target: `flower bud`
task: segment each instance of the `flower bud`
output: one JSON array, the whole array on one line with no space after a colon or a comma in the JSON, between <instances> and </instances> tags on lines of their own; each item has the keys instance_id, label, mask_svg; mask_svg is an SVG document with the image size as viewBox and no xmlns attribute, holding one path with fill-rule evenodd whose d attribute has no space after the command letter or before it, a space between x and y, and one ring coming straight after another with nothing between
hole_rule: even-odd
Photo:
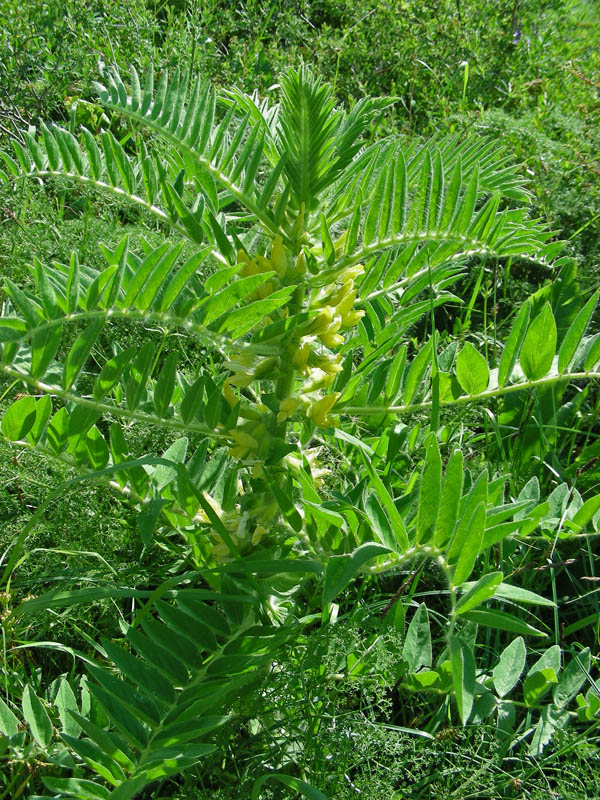
<instances>
[{"instance_id":1,"label":"flower bud","mask_svg":"<svg viewBox=\"0 0 600 800\"><path fill-rule=\"evenodd\" d=\"M315 318L307 323L305 328L301 331L303 335L318 335L326 333L328 331L335 316L335 308L328 306L324 306L319 312Z\"/></svg>"},{"instance_id":2,"label":"flower bud","mask_svg":"<svg viewBox=\"0 0 600 800\"><path fill-rule=\"evenodd\" d=\"M305 369L307 364L308 359L310 354L310 345L307 343L305 343L296 349L292 357L292 362L295 368L301 371Z\"/></svg>"},{"instance_id":3,"label":"flower bud","mask_svg":"<svg viewBox=\"0 0 600 800\"><path fill-rule=\"evenodd\" d=\"M351 327L357 324L365 315L365 310L352 310L345 314L342 318L342 326L345 328Z\"/></svg>"},{"instance_id":4,"label":"flower bud","mask_svg":"<svg viewBox=\"0 0 600 800\"><path fill-rule=\"evenodd\" d=\"M321 341L324 345L330 349L333 349L339 345L343 344L344 340L343 336L339 334L335 333L326 333L319 337Z\"/></svg>"},{"instance_id":5,"label":"flower bud","mask_svg":"<svg viewBox=\"0 0 600 800\"><path fill-rule=\"evenodd\" d=\"M273 241L271 249L270 263L277 273L281 276L287 271L287 260L286 251L283 245L282 238L278 235L276 235Z\"/></svg>"}]
</instances>

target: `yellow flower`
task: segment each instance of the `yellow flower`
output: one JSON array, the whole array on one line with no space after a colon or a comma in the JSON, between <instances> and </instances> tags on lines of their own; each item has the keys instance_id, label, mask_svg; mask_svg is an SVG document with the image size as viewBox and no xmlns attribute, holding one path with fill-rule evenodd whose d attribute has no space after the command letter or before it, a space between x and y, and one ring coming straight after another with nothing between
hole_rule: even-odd
<instances>
[{"instance_id":1,"label":"yellow flower","mask_svg":"<svg viewBox=\"0 0 600 800\"><path fill-rule=\"evenodd\" d=\"M287 397L280 404L277 416L277 422L280 423L292 416L301 404L300 398L294 397Z\"/></svg>"},{"instance_id":2,"label":"yellow flower","mask_svg":"<svg viewBox=\"0 0 600 800\"><path fill-rule=\"evenodd\" d=\"M312 403L307 410L307 415L318 427L327 427L333 423L328 413L334 406L340 396L340 392L333 392Z\"/></svg>"}]
</instances>

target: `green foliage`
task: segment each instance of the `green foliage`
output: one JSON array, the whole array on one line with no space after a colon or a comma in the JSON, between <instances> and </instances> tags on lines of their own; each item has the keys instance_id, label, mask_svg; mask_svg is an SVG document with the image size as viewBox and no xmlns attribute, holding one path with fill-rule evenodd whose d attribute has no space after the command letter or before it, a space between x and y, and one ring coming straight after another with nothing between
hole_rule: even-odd
<instances>
[{"instance_id":1,"label":"green foliage","mask_svg":"<svg viewBox=\"0 0 600 800\"><path fill-rule=\"evenodd\" d=\"M233 720L248 729L248 768L244 774L257 798L267 778L315 799L323 795L301 778L280 771L301 766L289 740L273 742L273 759L256 759L255 705L283 661L282 649L305 645L310 624L333 628L351 581L367 586L403 570L435 567L444 587L436 602L421 601L404 633L405 605L396 594L385 608L402 649L393 668L369 665L369 651L381 638L377 632L364 653L348 651L340 671L347 680L369 675L379 686L433 698L421 716L429 737L445 717L493 725L500 750L518 735L535 758L571 720L596 718L590 649L577 649L561 671L556 602L520 584L512 562L538 541L573 543L599 531L598 497L584 498L565 481L544 498L536 479L511 493L505 473L464 467L467 451L458 427L439 423L449 412L473 415L511 400L521 409L600 378L598 339L588 335L597 296L584 305L574 300L574 265L544 226L528 217L524 183L494 142L437 136L422 145L393 136L369 145L368 128L391 100L358 102L348 114L336 107L331 88L302 67L283 74L279 106L239 92L220 94L211 85L184 72L139 75L133 67L127 85L116 69L106 70L98 90L103 108L130 121L136 134L122 143L110 130L74 132L52 124L29 130L2 157L4 183L62 178L106 191L144 209L162 225L163 242L134 244L128 235L100 249L106 264L90 266L74 252L66 264L34 261L28 286L7 279L0 328L0 370L10 384L0 431L17 450L38 453L75 471L68 487L90 479L125 498L137 517L142 557L167 561L140 589L118 581L26 598L5 613L9 632L41 610L62 610L102 599L135 601L135 614L91 653L69 650L86 665L86 679L63 679L45 696L26 678L6 689L0 720L11 760L35 759L51 766L42 783L55 796L129 798L192 767L210 781L210 754L223 761L237 742L226 724ZM449 291L476 261L515 257L561 270L555 286L530 298L518 312L499 359L494 348L443 340L435 316L459 299ZM37 509L4 557L3 582L8 588L24 554L28 535L64 486ZM157 456L127 438L142 424L170 434ZM123 344L115 334L120 324L140 327L145 344ZM521 677L540 639L556 638ZM303 728L303 736L319 731L318 707ZM430 336L415 342L410 330L430 322ZM319 453L344 467L331 479ZM495 662L485 654L492 639L502 644ZM287 726L274 712L270 736ZM19 694L26 731L18 729ZM149 132L163 143L155 152ZM506 446L496 425L498 447Z\"/></svg>"}]
</instances>

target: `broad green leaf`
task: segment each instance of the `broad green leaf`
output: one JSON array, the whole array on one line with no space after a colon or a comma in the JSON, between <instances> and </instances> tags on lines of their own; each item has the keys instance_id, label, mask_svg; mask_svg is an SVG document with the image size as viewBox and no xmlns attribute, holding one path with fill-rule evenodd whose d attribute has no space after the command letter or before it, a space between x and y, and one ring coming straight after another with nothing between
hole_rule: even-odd
<instances>
[{"instance_id":1,"label":"broad green leaf","mask_svg":"<svg viewBox=\"0 0 600 800\"><path fill-rule=\"evenodd\" d=\"M467 342L458 355L456 363L456 373L458 381L465 392L470 395L475 395L480 394L488 388L490 373L489 368L485 359L475 348L470 342Z\"/></svg>"},{"instance_id":2,"label":"broad green leaf","mask_svg":"<svg viewBox=\"0 0 600 800\"><path fill-rule=\"evenodd\" d=\"M95 320L78 336L69 353L65 361L63 377L63 385L65 390L70 389L79 374L83 368L89 356L92 349L104 327L104 319L100 318Z\"/></svg>"},{"instance_id":3,"label":"broad green leaf","mask_svg":"<svg viewBox=\"0 0 600 800\"><path fill-rule=\"evenodd\" d=\"M36 402L36 416L34 424L28 434L28 439L34 444L38 442L42 436L46 427L48 421L52 412L52 401L50 395L45 395Z\"/></svg>"},{"instance_id":4,"label":"broad green leaf","mask_svg":"<svg viewBox=\"0 0 600 800\"><path fill-rule=\"evenodd\" d=\"M126 384L126 394L127 404L130 410L136 409L141 401L146 391L147 383L148 379L153 367L156 354L156 345L151 341L147 341L140 349L137 356L132 363L129 370L130 376Z\"/></svg>"},{"instance_id":5,"label":"broad green leaf","mask_svg":"<svg viewBox=\"0 0 600 800\"><path fill-rule=\"evenodd\" d=\"M47 428L46 437L51 450L58 455L67 447L68 439L69 417L67 410L63 407L56 412L50 420Z\"/></svg>"},{"instance_id":6,"label":"broad green leaf","mask_svg":"<svg viewBox=\"0 0 600 800\"><path fill-rule=\"evenodd\" d=\"M407 630L402 652L403 659L408 663L410 672L415 672L421 667L430 667L432 663L432 646L429 619L427 607L425 603L421 603L414 615Z\"/></svg>"},{"instance_id":7,"label":"broad green leaf","mask_svg":"<svg viewBox=\"0 0 600 800\"><path fill-rule=\"evenodd\" d=\"M532 739L528 748L529 755L539 757L542 753L545 746L551 739L557 727L563 727L568 719L568 713L560 711L550 706L545 706L541 712L541 716L536 726Z\"/></svg>"},{"instance_id":8,"label":"broad green leaf","mask_svg":"<svg viewBox=\"0 0 600 800\"><path fill-rule=\"evenodd\" d=\"M525 703L529 706L535 706L539 701L554 684L557 684L557 676L555 670L550 667L546 667L529 674L526 678L523 685L524 699Z\"/></svg>"},{"instance_id":9,"label":"broad green leaf","mask_svg":"<svg viewBox=\"0 0 600 800\"><path fill-rule=\"evenodd\" d=\"M27 325L20 319L16 317L5 317L0 319L0 342L16 342L22 340L27 333Z\"/></svg>"},{"instance_id":10,"label":"broad green leaf","mask_svg":"<svg viewBox=\"0 0 600 800\"><path fill-rule=\"evenodd\" d=\"M592 521L596 514L600 509L600 494L586 500L576 513L571 521L576 526L582 528L591 521Z\"/></svg>"},{"instance_id":11,"label":"broad green leaf","mask_svg":"<svg viewBox=\"0 0 600 800\"><path fill-rule=\"evenodd\" d=\"M160 305L159 309L161 313L168 311L177 300L190 279L196 272L207 257L210 252L211 248L204 248L195 254L178 269L169 282L160 301Z\"/></svg>"},{"instance_id":12,"label":"broad green leaf","mask_svg":"<svg viewBox=\"0 0 600 800\"><path fill-rule=\"evenodd\" d=\"M167 278L173 271L173 267L177 260L183 247L183 243L181 242L164 252L158 260L153 264L151 268L145 276L133 302L136 308L143 311L149 308L154 302L160 290L164 285Z\"/></svg>"},{"instance_id":13,"label":"broad green leaf","mask_svg":"<svg viewBox=\"0 0 600 800\"><path fill-rule=\"evenodd\" d=\"M546 636L546 634L540 631L531 625L508 613L493 609L477 609L464 613L462 617L479 625L504 630L522 635L539 636Z\"/></svg>"},{"instance_id":14,"label":"broad green leaf","mask_svg":"<svg viewBox=\"0 0 600 800\"><path fill-rule=\"evenodd\" d=\"M189 442L188 438L184 436L179 438L160 456L167 461L175 462L175 464L183 464L186 458ZM160 492L169 483L175 481L177 474L177 468L169 466L165 464L158 464L154 470L152 476L152 480Z\"/></svg>"},{"instance_id":15,"label":"broad green leaf","mask_svg":"<svg viewBox=\"0 0 600 800\"><path fill-rule=\"evenodd\" d=\"M554 607L555 603L551 599L525 589L510 584L502 583L496 591L495 596L498 599L503 599L510 600L517 604L532 605L548 607Z\"/></svg>"},{"instance_id":16,"label":"broad green leaf","mask_svg":"<svg viewBox=\"0 0 600 800\"><path fill-rule=\"evenodd\" d=\"M590 648L586 648L579 653L575 655L560 674L556 685L553 691L553 697L554 703L557 708L564 708L575 696L589 676L591 663Z\"/></svg>"},{"instance_id":17,"label":"broad green leaf","mask_svg":"<svg viewBox=\"0 0 600 800\"><path fill-rule=\"evenodd\" d=\"M69 796L86 800L108 800L111 794L107 788L88 780L77 778L53 778L43 777L42 780L47 789L59 795Z\"/></svg>"},{"instance_id":18,"label":"broad green leaf","mask_svg":"<svg viewBox=\"0 0 600 800\"><path fill-rule=\"evenodd\" d=\"M520 355L520 363L526 377L532 381L541 379L548 373L551 368L556 349L557 335L556 323L549 303L546 303L542 310L530 325L522 345Z\"/></svg>"},{"instance_id":19,"label":"broad green leaf","mask_svg":"<svg viewBox=\"0 0 600 800\"><path fill-rule=\"evenodd\" d=\"M479 475L469 491L460 501L458 515L458 523L453 536L447 548L447 555L446 560L452 564L457 563L463 551L463 545L472 530L471 523L474 513L481 502L487 507L488 495L488 475L487 470L483 470Z\"/></svg>"},{"instance_id":20,"label":"broad green leaf","mask_svg":"<svg viewBox=\"0 0 600 800\"><path fill-rule=\"evenodd\" d=\"M482 577L462 595L457 604L456 609L456 614L463 614L471 610L494 595L503 578L502 572L492 572Z\"/></svg>"},{"instance_id":21,"label":"broad green leaf","mask_svg":"<svg viewBox=\"0 0 600 800\"><path fill-rule=\"evenodd\" d=\"M552 668L557 675L559 673L561 666L561 649L559 645L555 644L545 650L538 660L531 666L527 673L528 676L547 667Z\"/></svg>"},{"instance_id":22,"label":"broad green leaf","mask_svg":"<svg viewBox=\"0 0 600 800\"><path fill-rule=\"evenodd\" d=\"M584 335L588 324L594 312L598 299L599 294L597 291L580 311L568 330L559 350L558 359L558 370L561 375L570 365L580 343Z\"/></svg>"},{"instance_id":23,"label":"broad green leaf","mask_svg":"<svg viewBox=\"0 0 600 800\"><path fill-rule=\"evenodd\" d=\"M499 661L493 671L494 687L499 697L504 697L512 690L518 681L522 673L525 666L527 650L523 639L520 635L508 645L502 652L500 656Z\"/></svg>"},{"instance_id":24,"label":"broad green leaf","mask_svg":"<svg viewBox=\"0 0 600 800\"><path fill-rule=\"evenodd\" d=\"M148 740L147 728L142 725L137 716L128 710L121 701L117 700L113 695L98 684L89 682L89 690L95 701L99 703L114 724L125 738L128 744L139 749L146 747Z\"/></svg>"},{"instance_id":25,"label":"broad green leaf","mask_svg":"<svg viewBox=\"0 0 600 800\"><path fill-rule=\"evenodd\" d=\"M3 435L10 441L23 441L34 426L36 419L36 401L34 397L27 395L19 399L11 405L4 414L0 428Z\"/></svg>"},{"instance_id":26,"label":"broad green leaf","mask_svg":"<svg viewBox=\"0 0 600 800\"><path fill-rule=\"evenodd\" d=\"M120 749L123 745L117 741L117 737L105 730L99 727L85 717L75 712L70 712L75 721L92 741L107 755L117 764L128 772L130 772L136 767L129 757Z\"/></svg>"},{"instance_id":27,"label":"broad green leaf","mask_svg":"<svg viewBox=\"0 0 600 800\"><path fill-rule=\"evenodd\" d=\"M11 737L17 734L19 723L18 719L1 697L0 698L0 731L4 736Z\"/></svg>"},{"instance_id":28,"label":"broad green leaf","mask_svg":"<svg viewBox=\"0 0 600 800\"><path fill-rule=\"evenodd\" d=\"M417 517L417 542L431 539L439 510L441 489L441 478L442 466L439 448L435 433L430 433L426 441L426 456L420 484Z\"/></svg>"},{"instance_id":29,"label":"broad green leaf","mask_svg":"<svg viewBox=\"0 0 600 800\"><path fill-rule=\"evenodd\" d=\"M138 347L133 346L121 351L106 363L97 377L94 384L93 395L95 400L100 401L110 392L118 382L123 372L136 354Z\"/></svg>"},{"instance_id":30,"label":"broad green leaf","mask_svg":"<svg viewBox=\"0 0 600 800\"><path fill-rule=\"evenodd\" d=\"M46 748L49 744L52 738L52 724L48 715L42 703L28 684L25 688L22 698L22 705L23 715L30 728L32 735L35 740L42 748Z\"/></svg>"},{"instance_id":31,"label":"broad green leaf","mask_svg":"<svg viewBox=\"0 0 600 800\"><path fill-rule=\"evenodd\" d=\"M366 562L380 555L388 554L391 550L383 545L372 543L366 543L357 548L351 555L331 556L327 564L323 587L323 601L325 605L333 601L355 576Z\"/></svg>"},{"instance_id":32,"label":"broad green leaf","mask_svg":"<svg viewBox=\"0 0 600 800\"><path fill-rule=\"evenodd\" d=\"M436 547L441 547L451 539L456 524L463 485L463 460L462 451L455 449L448 462L445 474L435 528L434 543Z\"/></svg>"},{"instance_id":33,"label":"broad green leaf","mask_svg":"<svg viewBox=\"0 0 600 800\"><path fill-rule=\"evenodd\" d=\"M384 510L381 506L375 493L369 493L365 502L365 512L377 539L383 544L391 549L395 549L396 543L390 523ZM335 516L339 518L342 523L344 518L336 514ZM335 524L334 520L331 521Z\"/></svg>"},{"instance_id":34,"label":"broad green leaf","mask_svg":"<svg viewBox=\"0 0 600 800\"><path fill-rule=\"evenodd\" d=\"M511 376L521 348L529 323L531 311L531 305L527 302L521 306L504 346L498 369L498 384L500 388L504 387Z\"/></svg>"},{"instance_id":35,"label":"broad green leaf","mask_svg":"<svg viewBox=\"0 0 600 800\"><path fill-rule=\"evenodd\" d=\"M57 694L54 702L58 710L59 717L62 725L63 732L71 736L78 737L82 729L73 716L71 712L77 713L79 711L74 693L67 679L63 677L60 682Z\"/></svg>"},{"instance_id":36,"label":"broad green leaf","mask_svg":"<svg viewBox=\"0 0 600 800\"><path fill-rule=\"evenodd\" d=\"M450 652L453 684L460 718L463 725L467 724L473 706L475 691L475 663L472 649L460 638L454 635L450 639Z\"/></svg>"},{"instance_id":37,"label":"broad green leaf","mask_svg":"<svg viewBox=\"0 0 600 800\"><path fill-rule=\"evenodd\" d=\"M596 368L597 368L600 363L600 334L596 334L593 338L586 353L584 364L584 371L591 371Z\"/></svg>"},{"instance_id":38,"label":"broad green leaf","mask_svg":"<svg viewBox=\"0 0 600 800\"><path fill-rule=\"evenodd\" d=\"M470 521L468 531L463 539L460 552L453 576L453 585L458 586L464 582L472 572L476 559L480 552L485 526L486 515L485 504L481 502L474 511Z\"/></svg>"},{"instance_id":39,"label":"broad green leaf","mask_svg":"<svg viewBox=\"0 0 600 800\"><path fill-rule=\"evenodd\" d=\"M47 370L57 353L61 343L62 333L62 326L58 324L44 329L35 331L32 337L31 376L37 379L45 377Z\"/></svg>"},{"instance_id":40,"label":"broad green leaf","mask_svg":"<svg viewBox=\"0 0 600 800\"><path fill-rule=\"evenodd\" d=\"M89 460L93 469L97 471L101 470L107 465L109 458L109 450L106 441L97 427L94 424L86 435L85 443Z\"/></svg>"}]
</instances>

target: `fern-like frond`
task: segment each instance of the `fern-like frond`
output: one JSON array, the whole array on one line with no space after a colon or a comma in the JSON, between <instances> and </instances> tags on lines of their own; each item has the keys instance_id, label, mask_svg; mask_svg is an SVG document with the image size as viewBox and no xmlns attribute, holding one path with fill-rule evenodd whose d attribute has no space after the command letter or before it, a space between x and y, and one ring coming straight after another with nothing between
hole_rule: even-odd
<instances>
[{"instance_id":1,"label":"fern-like frond","mask_svg":"<svg viewBox=\"0 0 600 800\"><path fill-rule=\"evenodd\" d=\"M70 712L81 732L78 736L62 732L62 738L89 778L43 778L46 789L63 797L112 798L116 800L130 800L151 783L190 768L219 747L219 728L229 721L232 702L242 687L259 679L279 648L290 635L290 629L263 628L252 624L256 599L233 583L236 594L227 595L203 590L180 589L169 592L169 599L159 599L139 613L135 624L130 627L123 645L105 639L101 642L108 661L88 666L89 679L87 685L95 710L101 710L106 723L99 723L97 714Z\"/></svg>"},{"instance_id":2,"label":"fern-like frond","mask_svg":"<svg viewBox=\"0 0 600 800\"><path fill-rule=\"evenodd\" d=\"M367 358L350 373L342 372L334 387L341 393L337 406L344 414L361 415L403 414L418 411L437 413L440 408L470 404L528 390L533 390L568 382L599 379L600 375L600 336L584 336L598 298L596 294L580 311L558 347L556 323L549 303L531 321L529 302L523 306L508 337L497 368L491 368L485 358L470 342L457 352L457 347L451 347L433 359L433 338L409 362L405 346L392 357L388 356L392 336L387 330L374 340L379 344ZM440 369L431 369L435 362Z\"/></svg>"},{"instance_id":3,"label":"fern-like frond","mask_svg":"<svg viewBox=\"0 0 600 800\"><path fill-rule=\"evenodd\" d=\"M542 225L528 219L524 209L501 209L501 191L495 191L491 196L481 189L479 168L475 165L465 180L461 160L454 160L451 169L445 164L440 150L426 147L420 155L420 174L416 177L409 176L407 162L402 148L395 148L382 166L373 187L370 177L363 188L368 191L368 203L364 200L362 188L352 187L353 205L345 215L344 229L336 247L341 255L335 266L336 272L358 263L369 264L361 291L362 301L407 287L415 276L421 276L441 265L475 255L501 257L515 255L547 262L553 259L563 246L558 242L549 242L551 235ZM322 282L330 280L331 272L323 263ZM377 260L381 252L390 251L385 264Z\"/></svg>"},{"instance_id":4,"label":"fern-like frond","mask_svg":"<svg viewBox=\"0 0 600 800\"><path fill-rule=\"evenodd\" d=\"M351 162L361 146L361 138L369 122L375 113L390 104L392 100L373 101L365 100L359 101L347 116L339 111L334 111L334 101L330 87L313 77L307 68L302 67L296 71L289 71L281 80L282 96L279 117L279 144L281 155L285 157L284 170L291 187L291 194L299 208L303 203L306 209L313 210L318 202L319 195L336 180L339 175Z\"/></svg>"},{"instance_id":5,"label":"fern-like frond","mask_svg":"<svg viewBox=\"0 0 600 800\"><path fill-rule=\"evenodd\" d=\"M207 200L213 200L212 213L216 214L218 210L214 203L216 187L224 190L226 194L251 213L271 233L281 233L272 212L260 201L264 181L260 180L264 159L265 121L256 122L255 115L248 112L239 117L235 105L230 106L222 120L217 120L217 98L215 90L202 79L197 79L192 86L187 76L176 71L171 81L166 71L162 72L155 89L155 76L151 69L146 77L144 89L140 89L140 81L136 71L132 67L131 78L131 92L128 92L120 75L114 70L106 72L106 86L97 84L101 101L106 107L119 112L153 130L173 146L186 160L189 173L205 191Z\"/></svg>"}]
</instances>

